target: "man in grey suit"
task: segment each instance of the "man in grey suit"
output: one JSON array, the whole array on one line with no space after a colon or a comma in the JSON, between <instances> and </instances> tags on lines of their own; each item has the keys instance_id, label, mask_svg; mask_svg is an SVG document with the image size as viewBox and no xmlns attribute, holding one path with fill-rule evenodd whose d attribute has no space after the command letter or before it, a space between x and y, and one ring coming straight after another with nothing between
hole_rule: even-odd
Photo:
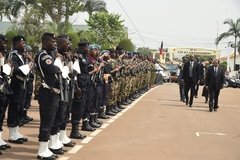
<instances>
[{"instance_id":1,"label":"man in grey suit","mask_svg":"<svg viewBox=\"0 0 240 160\"><path fill-rule=\"evenodd\" d=\"M210 92L209 110L211 113L214 108L214 111L217 111L218 107L218 99L220 92L220 90L224 87L225 83L225 74L223 70L219 65L219 60L217 59L216 58L213 62L213 66L209 67L208 70L206 77L206 90L207 88Z\"/></svg>"}]
</instances>

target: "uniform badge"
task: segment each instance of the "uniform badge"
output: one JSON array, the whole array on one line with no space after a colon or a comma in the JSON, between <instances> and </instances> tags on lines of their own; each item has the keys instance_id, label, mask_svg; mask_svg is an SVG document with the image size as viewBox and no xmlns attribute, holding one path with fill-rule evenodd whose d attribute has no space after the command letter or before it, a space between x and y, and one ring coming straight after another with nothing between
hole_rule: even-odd
<instances>
[{"instance_id":1,"label":"uniform badge","mask_svg":"<svg viewBox=\"0 0 240 160\"><path fill-rule=\"evenodd\" d=\"M82 54L79 54L79 56L82 60L83 57Z\"/></svg>"},{"instance_id":2,"label":"uniform badge","mask_svg":"<svg viewBox=\"0 0 240 160\"><path fill-rule=\"evenodd\" d=\"M82 59L82 62L86 62L86 59Z\"/></svg>"},{"instance_id":3,"label":"uniform badge","mask_svg":"<svg viewBox=\"0 0 240 160\"><path fill-rule=\"evenodd\" d=\"M48 59L45 61L47 65L50 65L52 62L52 60L50 59Z\"/></svg>"}]
</instances>

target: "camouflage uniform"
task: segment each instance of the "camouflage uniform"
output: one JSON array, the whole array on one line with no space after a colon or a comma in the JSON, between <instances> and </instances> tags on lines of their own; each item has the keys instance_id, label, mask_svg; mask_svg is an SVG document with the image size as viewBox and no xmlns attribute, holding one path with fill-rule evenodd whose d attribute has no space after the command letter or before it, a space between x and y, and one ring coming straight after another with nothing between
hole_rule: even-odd
<instances>
[{"instance_id":1,"label":"camouflage uniform","mask_svg":"<svg viewBox=\"0 0 240 160\"><path fill-rule=\"evenodd\" d=\"M34 99L37 100L38 98L38 92L41 85L41 78L39 70L38 72L37 69L35 69L34 73L35 71L35 82L34 95L35 95Z\"/></svg>"}]
</instances>

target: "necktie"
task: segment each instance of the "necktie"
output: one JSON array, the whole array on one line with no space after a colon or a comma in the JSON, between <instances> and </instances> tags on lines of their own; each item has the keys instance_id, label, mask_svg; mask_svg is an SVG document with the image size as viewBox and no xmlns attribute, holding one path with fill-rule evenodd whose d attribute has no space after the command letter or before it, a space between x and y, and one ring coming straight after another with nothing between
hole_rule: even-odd
<instances>
[{"instance_id":1,"label":"necktie","mask_svg":"<svg viewBox=\"0 0 240 160\"><path fill-rule=\"evenodd\" d=\"M192 71L193 65L192 67L192 62L190 61L189 76L192 77L193 75Z\"/></svg>"},{"instance_id":2,"label":"necktie","mask_svg":"<svg viewBox=\"0 0 240 160\"><path fill-rule=\"evenodd\" d=\"M215 66L214 70L215 78L217 74L217 68Z\"/></svg>"}]
</instances>

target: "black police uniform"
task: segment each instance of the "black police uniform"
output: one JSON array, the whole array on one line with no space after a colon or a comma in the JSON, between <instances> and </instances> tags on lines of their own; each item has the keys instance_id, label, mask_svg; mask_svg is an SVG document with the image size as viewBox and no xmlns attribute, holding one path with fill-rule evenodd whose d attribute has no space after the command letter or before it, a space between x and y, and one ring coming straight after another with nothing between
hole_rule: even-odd
<instances>
[{"instance_id":1,"label":"black police uniform","mask_svg":"<svg viewBox=\"0 0 240 160\"><path fill-rule=\"evenodd\" d=\"M52 53L43 48L42 50L37 53L36 59L35 61L37 65L39 72L40 70L42 84L39 90L38 95L38 99L40 114L40 124L39 137L38 135L39 141L47 142L50 138L50 131L54 123L57 109L58 109L59 105L60 98L59 93L59 82L56 76L60 69L56 66L53 64L54 60L51 54L53 54Z\"/></svg>"},{"instance_id":2,"label":"black police uniform","mask_svg":"<svg viewBox=\"0 0 240 160\"><path fill-rule=\"evenodd\" d=\"M87 90L90 83L90 77L88 72L89 60L87 57L87 53L84 53L78 50L79 64L81 73L77 75L77 83L82 92L80 97L79 99L75 93L74 98L71 110L71 116L72 130L70 136L70 138L73 138L82 139L86 137L86 135L82 134L79 133L79 129L78 127L81 119L82 119L85 108L85 105L87 97ZM79 44L81 45L85 45L89 43L87 42L83 43L83 42Z\"/></svg>"},{"instance_id":3,"label":"black police uniform","mask_svg":"<svg viewBox=\"0 0 240 160\"><path fill-rule=\"evenodd\" d=\"M3 71L3 66L0 66L0 84L1 88L0 95L0 135L1 133L0 138L2 142L1 144L0 142L0 150L5 150L7 148L11 148L11 146L7 144L6 143L6 142L2 140L2 136L3 128L2 128L5 116L5 113L7 108L9 104L10 98L11 93L12 93L10 89L10 85L8 80L10 79L10 76L6 75ZM7 42L6 37L0 34L0 38L1 40ZM4 57L5 52L4 50L1 50L0 52ZM0 153L1 155L1 151Z\"/></svg>"},{"instance_id":4,"label":"black police uniform","mask_svg":"<svg viewBox=\"0 0 240 160\"><path fill-rule=\"evenodd\" d=\"M100 125L96 124L94 121L94 111L90 109L94 108L93 107L93 101L95 90L95 77L96 77L95 73L90 76L90 85L88 87L87 91L87 95L86 104L83 116L83 121L82 130L90 131L94 131L95 129L95 127L100 127ZM88 72L90 72L94 70L94 65L96 65L96 62L94 58L89 56L87 56L88 61L90 62L88 66ZM90 122L88 122L89 120L90 118Z\"/></svg>"}]
</instances>

